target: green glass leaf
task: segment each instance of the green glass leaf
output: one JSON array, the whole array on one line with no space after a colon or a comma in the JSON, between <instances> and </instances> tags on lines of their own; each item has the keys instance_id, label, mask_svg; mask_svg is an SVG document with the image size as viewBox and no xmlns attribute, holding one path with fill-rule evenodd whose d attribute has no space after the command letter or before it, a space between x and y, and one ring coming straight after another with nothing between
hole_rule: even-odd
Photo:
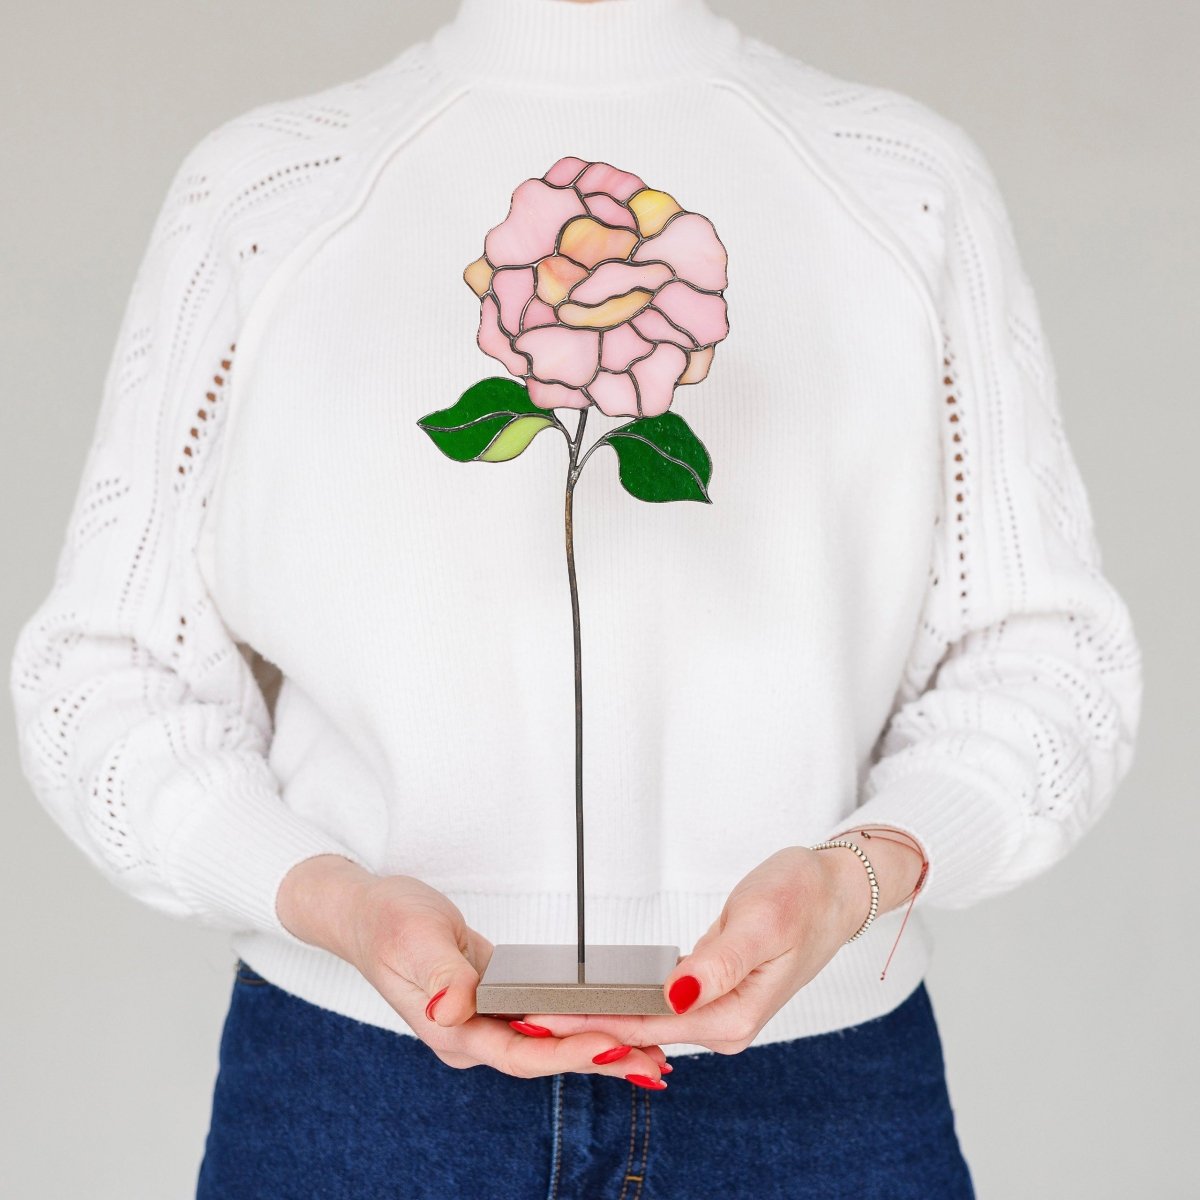
<instances>
[{"instance_id":1,"label":"green glass leaf","mask_svg":"<svg viewBox=\"0 0 1200 1200\"><path fill-rule=\"evenodd\" d=\"M651 502L694 500L712 503L707 491L712 467L707 450L681 416L669 410L657 416L635 420L612 431L606 438L618 455L620 481L627 491L636 498Z\"/></svg>"},{"instance_id":2,"label":"green glass leaf","mask_svg":"<svg viewBox=\"0 0 1200 1200\"><path fill-rule=\"evenodd\" d=\"M447 456L459 462L480 461L508 461L523 452L539 431L555 423L545 410L533 404L525 387L507 377L492 377L480 381L465 391L453 406L430 413L418 420L418 424Z\"/></svg>"}]
</instances>

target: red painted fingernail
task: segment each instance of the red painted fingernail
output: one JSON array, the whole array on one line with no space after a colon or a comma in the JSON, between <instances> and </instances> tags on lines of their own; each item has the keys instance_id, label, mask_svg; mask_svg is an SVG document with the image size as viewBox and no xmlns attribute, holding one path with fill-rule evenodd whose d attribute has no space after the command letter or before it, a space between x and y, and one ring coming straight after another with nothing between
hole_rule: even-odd
<instances>
[{"instance_id":1,"label":"red painted fingernail","mask_svg":"<svg viewBox=\"0 0 1200 1200\"><path fill-rule=\"evenodd\" d=\"M538 1037L543 1037L552 1036L552 1031L544 1027L521 1020L511 1020L509 1023L511 1027L520 1032L529 1036Z\"/></svg>"},{"instance_id":2,"label":"red painted fingernail","mask_svg":"<svg viewBox=\"0 0 1200 1200\"><path fill-rule=\"evenodd\" d=\"M619 1060L629 1053L632 1047L629 1045L619 1045L601 1052L593 1057L592 1061L599 1065L604 1065Z\"/></svg>"},{"instance_id":3,"label":"red painted fingernail","mask_svg":"<svg viewBox=\"0 0 1200 1200\"><path fill-rule=\"evenodd\" d=\"M661 1080L655 1080L643 1075L637 1074L626 1074L625 1079L638 1086L658 1090L662 1090L668 1088L666 1082Z\"/></svg>"},{"instance_id":4,"label":"red painted fingernail","mask_svg":"<svg viewBox=\"0 0 1200 1200\"><path fill-rule=\"evenodd\" d=\"M669 1074L673 1071L673 1067L668 1063L664 1062L660 1068L661 1073L665 1074Z\"/></svg>"},{"instance_id":5,"label":"red painted fingernail","mask_svg":"<svg viewBox=\"0 0 1200 1200\"><path fill-rule=\"evenodd\" d=\"M668 998L676 1013L682 1013L688 1010L698 997L700 989L700 982L695 976L686 975L677 979L671 986L668 992Z\"/></svg>"},{"instance_id":6,"label":"red painted fingernail","mask_svg":"<svg viewBox=\"0 0 1200 1200\"><path fill-rule=\"evenodd\" d=\"M439 1000L445 995L448 990L448 985L444 987L431 998L425 1009L425 1014L430 1021L434 1021L433 1009Z\"/></svg>"}]
</instances>

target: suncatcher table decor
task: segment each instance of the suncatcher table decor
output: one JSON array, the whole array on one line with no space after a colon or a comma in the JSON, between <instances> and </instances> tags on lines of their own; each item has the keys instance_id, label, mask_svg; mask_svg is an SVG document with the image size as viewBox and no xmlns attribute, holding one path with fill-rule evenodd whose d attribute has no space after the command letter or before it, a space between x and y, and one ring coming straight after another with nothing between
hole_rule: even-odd
<instances>
[{"instance_id":1,"label":"suncatcher table decor","mask_svg":"<svg viewBox=\"0 0 1200 1200\"><path fill-rule=\"evenodd\" d=\"M515 189L507 217L485 235L483 254L464 269L464 279L481 302L477 345L511 373L474 383L452 406L428 414L417 423L444 454L458 462L507 462L519 456L542 430L557 429L566 439L565 542L574 636L576 757L575 770L577 934L575 944L497 944L476 991L477 1013L521 1015L528 1012L670 1014L661 988L679 959L678 946L586 944L585 935L582 672L579 596L573 548L572 512L576 483L589 457L602 444L615 450L620 483L634 499L655 503L684 500L710 503L711 460L703 444L671 405L678 385L699 383L708 375L716 345L728 335L726 250L708 217L686 210L670 195L607 163L563 156L540 178L527 179ZM579 454L590 407L612 418L628 417ZM558 416L560 408L579 412L573 435Z\"/></svg>"}]
</instances>

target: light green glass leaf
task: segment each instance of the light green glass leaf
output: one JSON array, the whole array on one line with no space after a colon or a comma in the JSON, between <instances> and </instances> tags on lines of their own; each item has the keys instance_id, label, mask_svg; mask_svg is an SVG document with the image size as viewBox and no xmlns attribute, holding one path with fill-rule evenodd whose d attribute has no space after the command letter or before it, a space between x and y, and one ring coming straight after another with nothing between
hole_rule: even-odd
<instances>
[{"instance_id":1,"label":"light green glass leaf","mask_svg":"<svg viewBox=\"0 0 1200 1200\"><path fill-rule=\"evenodd\" d=\"M537 433L554 422L546 416L525 416L511 420L501 431L484 451L477 456L478 460L491 462L506 461L516 457L525 450Z\"/></svg>"}]
</instances>

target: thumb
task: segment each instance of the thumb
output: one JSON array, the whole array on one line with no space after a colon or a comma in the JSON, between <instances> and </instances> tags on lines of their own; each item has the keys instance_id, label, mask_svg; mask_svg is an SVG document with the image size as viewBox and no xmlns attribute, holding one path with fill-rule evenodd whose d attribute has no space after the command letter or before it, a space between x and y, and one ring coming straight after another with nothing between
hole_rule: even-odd
<instances>
[{"instance_id":1,"label":"thumb","mask_svg":"<svg viewBox=\"0 0 1200 1200\"><path fill-rule=\"evenodd\" d=\"M664 983L668 1001L675 1013L683 1013L711 1003L734 989L757 967L771 956L765 929L760 921L741 916L734 910L725 912L696 943L691 953L681 959Z\"/></svg>"},{"instance_id":2,"label":"thumb","mask_svg":"<svg viewBox=\"0 0 1200 1200\"><path fill-rule=\"evenodd\" d=\"M439 916L425 916L415 917L404 931L401 953L403 974L423 990L426 996L426 1018L443 1027L461 1025L475 1013L475 994L481 975L464 954L465 939L460 941L455 925Z\"/></svg>"}]
</instances>

